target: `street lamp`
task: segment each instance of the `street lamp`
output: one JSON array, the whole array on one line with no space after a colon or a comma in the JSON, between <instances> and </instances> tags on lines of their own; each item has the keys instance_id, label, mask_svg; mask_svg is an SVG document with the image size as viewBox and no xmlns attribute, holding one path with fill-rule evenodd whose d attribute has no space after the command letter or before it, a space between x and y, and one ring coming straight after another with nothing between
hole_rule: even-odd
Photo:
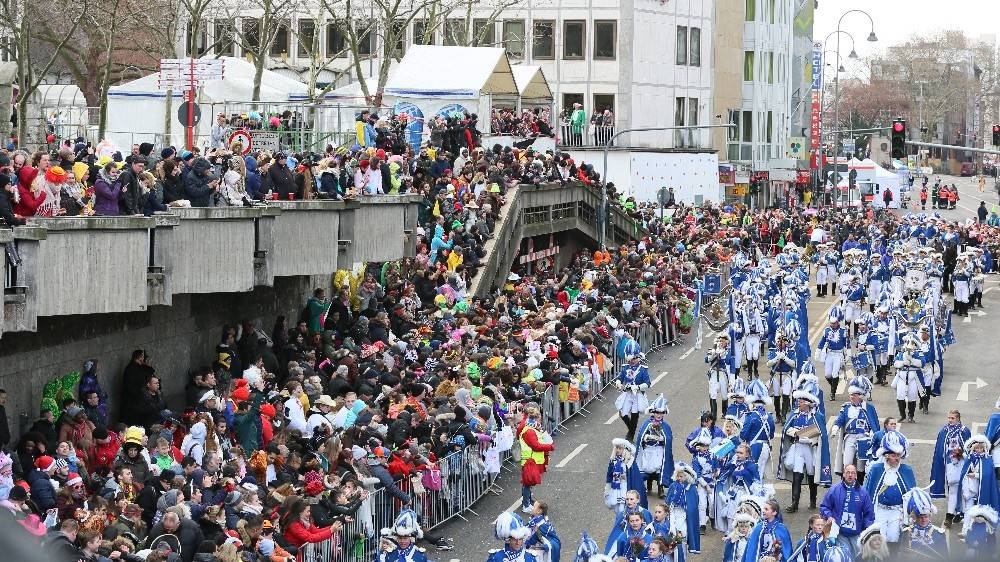
<instances>
[{"instance_id":1,"label":"street lamp","mask_svg":"<svg viewBox=\"0 0 1000 562\"><path fill-rule=\"evenodd\" d=\"M872 17L868 12L858 9L853 9L845 12L840 16L836 30L837 38L837 58L836 65L840 68L840 38L842 21L848 15L852 13L859 13L863 14L868 18L871 25L871 30L867 38L867 42L877 42L878 40L874 31L874 22ZM835 167L840 150L840 135L839 112L839 75L835 83L835 122L834 126L837 127L834 139L834 146L835 154L834 159ZM852 52L854 51L852 36Z\"/></svg>"}]
</instances>

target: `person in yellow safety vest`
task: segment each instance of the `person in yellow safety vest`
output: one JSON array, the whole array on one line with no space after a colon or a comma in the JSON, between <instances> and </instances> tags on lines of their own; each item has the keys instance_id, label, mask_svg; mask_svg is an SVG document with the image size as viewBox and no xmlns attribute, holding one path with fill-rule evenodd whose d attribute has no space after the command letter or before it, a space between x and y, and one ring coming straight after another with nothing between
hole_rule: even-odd
<instances>
[{"instance_id":1,"label":"person in yellow safety vest","mask_svg":"<svg viewBox=\"0 0 1000 562\"><path fill-rule=\"evenodd\" d=\"M535 407L530 407L525 410L525 415L518 430L518 436L521 454L520 462L522 467L521 481L522 485L522 512L529 513L533 506L532 487L542 484L542 476L546 469L549 453L554 450L552 437L541 428L541 412Z\"/></svg>"}]
</instances>

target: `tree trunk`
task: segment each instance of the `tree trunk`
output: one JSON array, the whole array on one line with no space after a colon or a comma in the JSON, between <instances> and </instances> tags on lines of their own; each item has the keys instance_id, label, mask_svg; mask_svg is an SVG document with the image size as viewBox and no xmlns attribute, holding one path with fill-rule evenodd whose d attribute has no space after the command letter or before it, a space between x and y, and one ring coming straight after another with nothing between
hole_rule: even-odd
<instances>
[{"instance_id":1,"label":"tree trunk","mask_svg":"<svg viewBox=\"0 0 1000 562\"><path fill-rule=\"evenodd\" d=\"M164 136L163 147L172 146L172 120L173 116L172 103L173 90L167 90L166 92L163 135Z\"/></svg>"},{"instance_id":2,"label":"tree trunk","mask_svg":"<svg viewBox=\"0 0 1000 562\"><path fill-rule=\"evenodd\" d=\"M255 70L252 94L252 101L260 101L260 92L261 84L265 63L265 56L263 53L254 57Z\"/></svg>"}]
</instances>

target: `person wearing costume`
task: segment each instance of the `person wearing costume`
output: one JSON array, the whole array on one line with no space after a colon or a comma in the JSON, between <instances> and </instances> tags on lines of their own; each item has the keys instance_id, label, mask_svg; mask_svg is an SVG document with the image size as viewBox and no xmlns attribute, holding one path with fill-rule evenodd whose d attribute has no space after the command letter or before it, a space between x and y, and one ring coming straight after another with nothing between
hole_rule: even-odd
<instances>
[{"instance_id":1,"label":"person wearing costume","mask_svg":"<svg viewBox=\"0 0 1000 562\"><path fill-rule=\"evenodd\" d=\"M640 363L643 355L636 349L627 349L627 364L623 365L614 384L620 392L615 404L621 418L627 426L626 440L630 441L634 440L639 414L646 411L649 405L646 392L651 384L647 366Z\"/></svg>"},{"instance_id":2,"label":"person wearing costume","mask_svg":"<svg viewBox=\"0 0 1000 562\"><path fill-rule=\"evenodd\" d=\"M685 447L692 455L696 453L696 449L692 441L701 433L703 428L708 430L712 437L713 446L726 438L724 433L721 428L716 425L716 416L710 412L703 412L699 419L700 425L689 434L684 442Z\"/></svg>"},{"instance_id":3,"label":"person wearing costume","mask_svg":"<svg viewBox=\"0 0 1000 562\"><path fill-rule=\"evenodd\" d=\"M646 557L646 549L651 539L644 532L645 522L641 514L635 513L630 513L626 519L626 527L618 537L611 550L606 553L614 559L624 558L629 562L637 562Z\"/></svg>"},{"instance_id":4,"label":"person wearing costume","mask_svg":"<svg viewBox=\"0 0 1000 562\"><path fill-rule=\"evenodd\" d=\"M904 513L904 495L916 486L915 476L911 467L901 462L907 452L905 441L897 431L887 431L882 439L878 453L880 459L869 466L865 484L865 489L874 502L875 519L891 552L898 549L900 537L900 526Z\"/></svg>"},{"instance_id":5,"label":"person wearing costume","mask_svg":"<svg viewBox=\"0 0 1000 562\"><path fill-rule=\"evenodd\" d=\"M885 537L882 533L881 528L878 524L874 524L861 532L859 536L859 559L865 562L886 562L890 557L890 553Z\"/></svg>"},{"instance_id":6,"label":"person wearing costume","mask_svg":"<svg viewBox=\"0 0 1000 562\"><path fill-rule=\"evenodd\" d=\"M607 466L604 496L606 506L615 510L617 515L625 509L625 498L627 493L636 492L639 496L639 503L643 508L647 508L647 502L643 476L636 462L635 453L635 446L630 442L621 438L614 438L612 443L613 450Z\"/></svg>"},{"instance_id":7,"label":"person wearing costume","mask_svg":"<svg viewBox=\"0 0 1000 562\"><path fill-rule=\"evenodd\" d=\"M961 414L957 409L948 413L947 422L938 433L933 454L931 466L931 485L929 491L932 498L937 499L947 498L945 521L944 526L949 529L957 519L958 514L962 511L958 493L958 486L961 475L961 470L964 463L963 452L966 441L972 437L971 430L961 422Z\"/></svg>"},{"instance_id":8,"label":"person wearing costume","mask_svg":"<svg viewBox=\"0 0 1000 562\"><path fill-rule=\"evenodd\" d=\"M819 399L818 410L825 418L827 415L825 408L825 394L820 386L818 378L815 373L815 368L811 360L807 359L802 365L800 373L796 379L792 390L803 390L814 395Z\"/></svg>"},{"instance_id":9,"label":"person wearing costume","mask_svg":"<svg viewBox=\"0 0 1000 562\"><path fill-rule=\"evenodd\" d=\"M875 383L885 387L888 383L888 374L896 353L896 319L888 315L889 307L887 303L882 303L876 310L872 329L877 339L877 347L874 354L875 362Z\"/></svg>"},{"instance_id":10,"label":"person wearing costume","mask_svg":"<svg viewBox=\"0 0 1000 562\"><path fill-rule=\"evenodd\" d=\"M744 443L737 446L735 451L728 461L722 462L715 490L716 506L715 510L716 516L714 522L716 528L724 533L731 531L738 505L748 496L760 495L764 488L757 465L750 458L750 447Z\"/></svg>"},{"instance_id":11,"label":"person wearing costume","mask_svg":"<svg viewBox=\"0 0 1000 562\"><path fill-rule=\"evenodd\" d=\"M491 550L486 562L538 562L534 555L527 551L525 547L525 542L531 535L531 529L525 525L516 513L504 511L494 522L494 531L497 539L504 541L504 548Z\"/></svg>"},{"instance_id":12,"label":"person wearing costume","mask_svg":"<svg viewBox=\"0 0 1000 562\"><path fill-rule=\"evenodd\" d=\"M382 529L381 533L383 537L394 536L395 540L390 542L395 548L384 553L384 559L380 554L380 562L428 562L424 549L416 547L416 541L422 538L423 534L418 522L417 514L413 510L403 509L395 521L391 529Z\"/></svg>"},{"instance_id":13,"label":"person wearing costume","mask_svg":"<svg viewBox=\"0 0 1000 562\"><path fill-rule=\"evenodd\" d=\"M823 363L825 376L831 388L831 400L835 400L837 389L839 385L845 350L849 342L848 331L840 325L844 314L839 307L834 306L829 315L829 325L824 330L817 346L817 359Z\"/></svg>"},{"instance_id":14,"label":"person wearing costume","mask_svg":"<svg viewBox=\"0 0 1000 562\"><path fill-rule=\"evenodd\" d=\"M749 410L749 406L746 402L746 385L742 378L737 377L729 389L728 397L729 403L722 417L734 417L742 423Z\"/></svg>"},{"instance_id":15,"label":"person wearing costume","mask_svg":"<svg viewBox=\"0 0 1000 562\"><path fill-rule=\"evenodd\" d=\"M661 393L650 405L649 411L650 416L638 429L635 445L639 469L645 476L647 494L652 492L653 481L657 483L660 497L663 497L665 488L669 485L674 463L672 450L673 442L672 429L663 417L670 412L665 396Z\"/></svg>"},{"instance_id":16,"label":"person wearing costume","mask_svg":"<svg viewBox=\"0 0 1000 562\"><path fill-rule=\"evenodd\" d=\"M910 518L910 523L902 529L901 552L904 557L916 557L922 559L928 559L947 560L949 556L949 544L947 531L931 523L931 515L937 512L929 493L919 487L908 491L904 499L907 512Z\"/></svg>"},{"instance_id":17,"label":"person wearing costume","mask_svg":"<svg viewBox=\"0 0 1000 562\"><path fill-rule=\"evenodd\" d=\"M673 532L681 534L685 537L687 545L687 551L692 554L700 554L700 525L698 487L696 481L697 476L694 469L686 463L679 462L675 464L674 474L665 499L669 508L670 527Z\"/></svg>"},{"instance_id":18,"label":"person wearing costume","mask_svg":"<svg viewBox=\"0 0 1000 562\"><path fill-rule=\"evenodd\" d=\"M818 485L830 485L832 478L829 456L829 446L825 418L815 410L819 400L814 394L799 390L792 395L798 401L798 411L788 417L783 428L777 478L792 482L792 500L786 511L793 514L798 510L803 480L808 476L810 495L810 509L815 509L817 504Z\"/></svg>"},{"instance_id":19,"label":"person wearing costume","mask_svg":"<svg viewBox=\"0 0 1000 562\"><path fill-rule=\"evenodd\" d=\"M873 502L867 491L859 484L857 470L852 464L844 467L841 482L833 486L826 494L820 505L819 513L830 528L830 537L856 555L860 547L858 540L861 531L871 526L875 519Z\"/></svg>"},{"instance_id":20,"label":"person wearing costume","mask_svg":"<svg viewBox=\"0 0 1000 562\"><path fill-rule=\"evenodd\" d=\"M652 517L648 509L640 505L640 496L638 490L630 490L626 493L625 500L625 506L623 510L617 514L614 523L604 546L604 552L608 552L615 544L620 536L624 531L627 525L627 516L634 513L640 514L646 523L652 521Z\"/></svg>"},{"instance_id":21,"label":"person wearing costume","mask_svg":"<svg viewBox=\"0 0 1000 562\"><path fill-rule=\"evenodd\" d=\"M997 555L997 546L996 535L998 523L998 512L986 505L977 505L968 510L965 514L965 520L963 526L963 531L965 546L965 556L970 559L983 560L995 560Z\"/></svg>"},{"instance_id":22,"label":"person wearing costume","mask_svg":"<svg viewBox=\"0 0 1000 562\"><path fill-rule=\"evenodd\" d=\"M791 408L791 395L796 372L798 359L795 347L791 345L783 330L778 330L775 339L775 346L769 350L767 364L770 370L770 392L774 399L776 416L779 423L784 423L784 419Z\"/></svg>"},{"instance_id":23,"label":"person wearing costume","mask_svg":"<svg viewBox=\"0 0 1000 562\"><path fill-rule=\"evenodd\" d=\"M900 415L900 422L908 421L915 424L914 416L918 399L924 388L922 380L924 362L919 349L919 343L916 337L911 335L906 338L901 349L897 354L895 360L896 373L890 386L895 389L896 399Z\"/></svg>"},{"instance_id":24,"label":"person wearing costume","mask_svg":"<svg viewBox=\"0 0 1000 562\"><path fill-rule=\"evenodd\" d=\"M766 473L771 457L771 439L775 436L776 426L774 417L766 411L766 406L771 400L764 385L758 378L748 385L748 399L752 404L752 409L747 415L740 431L740 440L749 446L751 452L750 457L760 470L763 478Z\"/></svg>"},{"instance_id":25,"label":"person wearing costume","mask_svg":"<svg viewBox=\"0 0 1000 562\"><path fill-rule=\"evenodd\" d=\"M985 434L990 441L996 476L1000 481L1000 412L995 412L989 416L986 426ZM994 406L996 410L1000 410L1000 397L999 396Z\"/></svg>"},{"instance_id":26,"label":"person wearing costume","mask_svg":"<svg viewBox=\"0 0 1000 562\"><path fill-rule=\"evenodd\" d=\"M750 533L756 521L753 517L745 513L737 513L734 517L732 523L733 528L726 536L724 541L723 558L723 562L741 562L747 545Z\"/></svg>"},{"instance_id":27,"label":"person wearing costume","mask_svg":"<svg viewBox=\"0 0 1000 562\"><path fill-rule=\"evenodd\" d=\"M842 406L834 422L831 432L831 437L838 437L833 469L836 474L841 474L844 466L853 465L857 468L859 482L863 483L867 461L869 457L873 434L880 429L878 417L874 405L866 400L866 384L871 385L866 378L854 377L849 387L850 400Z\"/></svg>"},{"instance_id":28,"label":"person wearing costume","mask_svg":"<svg viewBox=\"0 0 1000 562\"><path fill-rule=\"evenodd\" d=\"M644 532L651 537L662 536L666 536L672 532L671 530L669 516L669 508L664 504L657 504L652 511L653 520L644 527Z\"/></svg>"},{"instance_id":29,"label":"person wearing costume","mask_svg":"<svg viewBox=\"0 0 1000 562\"><path fill-rule=\"evenodd\" d=\"M554 526L548 518L548 506L545 502L536 501L533 507L532 516L527 523L527 527L531 530L531 534L525 542L525 548L534 554L538 562L559 562L561 547L561 541L557 534Z\"/></svg>"},{"instance_id":30,"label":"person wearing costume","mask_svg":"<svg viewBox=\"0 0 1000 562\"><path fill-rule=\"evenodd\" d=\"M780 509L778 503L773 500L767 500L764 505L761 518L756 524L749 535L743 557L741 562L759 562L767 558L772 559L776 562L790 562L792 551L792 539L787 529L780 519L779 514Z\"/></svg>"},{"instance_id":31,"label":"person wearing costume","mask_svg":"<svg viewBox=\"0 0 1000 562\"><path fill-rule=\"evenodd\" d=\"M744 330L744 356L746 360L747 371L750 378L759 378L759 363L763 336L767 331L767 318L764 312L763 302L758 299L753 298L743 316Z\"/></svg>"},{"instance_id":32,"label":"person wearing costume","mask_svg":"<svg viewBox=\"0 0 1000 562\"><path fill-rule=\"evenodd\" d=\"M976 505L986 505L995 510L1000 510L1000 492L994 470L993 460L990 455L990 442L984 435L978 434L973 436L965 442L964 447L965 458L960 474L957 490L958 499L963 513Z\"/></svg>"},{"instance_id":33,"label":"person wearing costume","mask_svg":"<svg viewBox=\"0 0 1000 562\"><path fill-rule=\"evenodd\" d=\"M710 366L707 374L709 386L709 399L710 411L717 420L719 412L718 405L719 398L723 399L722 412L726 411L728 404L727 399L730 383L734 376L736 368L733 355L730 350L730 343L729 336L724 332L716 336L713 348L706 353L705 362Z\"/></svg>"},{"instance_id":34,"label":"person wearing costume","mask_svg":"<svg viewBox=\"0 0 1000 562\"><path fill-rule=\"evenodd\" d=\"M641 562L686 562L686 555L683 540L674 535L667 535L652 538L647 549L647 557Z\"/></svg>"},{"instance_id":35,"label":"person wearing costume","mask_svg":"<svg viewBox=\"0 0 1000 562\"><path fill-rule=\"evenodd\" d=\"M879 346L878 336L870 329L874 321L872 313L863 313L858 322L856 335L851 346L851 363L854 369L855 377L863 377L869 381L874 379L876 362L875 353Z\"/></svg>"},{"instance_id":36,"label":"person wearing costume","mask_svg":"<svg viewBox=\"0 0 1000 562\"><path fill-rule=\"evenodd\" d=\"M818 515L811 515L808 521L808 528L803 538L799 540L794 549L791 559L797 562L823 562L828 546L827 538L824 534L824 521L822 517Z\"/></svg>"},{"instance_id":37,"label":"person wearing costume","mask_svg":"<svg viewBox=\"0 0 1000 562\"><path fill-rule=\"evenodd\" d=\"M704 532L707 527L708 519L716 517L714 496L718 466L716 457L709 451L712 440L709 432L704 428L694 440L696 451L692 458L691 467L695 472L698 489L699 507L700 531Z\"/></svg>"},{"instance_id":38,"label":"person wearing costume","mask_svg":"<svg viewBox=\"0 0 1000 562\"><path fill-rule=\"evenodd\" d=\"M550 435L542 429L540 410L535 407L526 408L523 425L518 434L521 454L522 511L526 513L530 512L534 503L532 497L532 488L541 484L543 475L547 467L549 455L554 449L553 441Z\"/></svg>"}]
</instances>

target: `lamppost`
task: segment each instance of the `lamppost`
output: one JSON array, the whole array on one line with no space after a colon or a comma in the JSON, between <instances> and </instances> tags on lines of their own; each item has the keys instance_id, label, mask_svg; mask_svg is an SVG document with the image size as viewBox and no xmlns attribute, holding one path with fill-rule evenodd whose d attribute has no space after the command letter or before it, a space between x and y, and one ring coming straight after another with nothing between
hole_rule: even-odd
<instances>
[{"instance_id":1,"label":"lamppost","mask_svg":"<svg viewBox=\"0 0 1000 562\"><path fill-rule=\"evenodd\" d=\"M831 49L826 49L826 44L833 35L847 35L851 40L851 51L847 58L856 60L858 56L855 49L855 41L853 36L849 32L835 30L826 36L823 42L823 54L824 60L831 60L826 58L829 53L836 53ZM826 89L825 84L821 83L820 96L820 117L821 121L820 146L822 151L824 146L822 136L829 133L827 128L824 116L826 115L825 106L825 95ZM823 197L817 204L822 207L825 202L825 192L826 178L821 165L820 167L821 175L817 178L819 182L816 195L820 196L819 189L823 187ZM834 81L839 83L839 74L845 71L844 67L838 63L835 72ZM839 62L839 52L835 58ZM822 158L817 157L821 163ZM824 64L830 66L829 62ZM836 158L834 161L836 167Z\"/></svg>"},{"instance_id":2,"label":"lamppost","mask_svg":"<svg viewBox=\"0 0 1000 562\"><path fill-rule=\"evenodd\" d=\"M877 42L878 40L874 32L874 22L872 17L868 12L858 9L852 9L843 13L839 19L836 31L834 32L837 36L837 44L836 48L837 54L836 65L839 70L840 66L840 35L844 32L840 29L843 19L848 15L855 12L863 14L869 19L871 26L871 30L867 38L867 42ZM839 74L835 82L835 100L834 117L835 121L834 126L837 127L834 138L835 160L839 154L840 143L839 116ZM852 47L852 53L857 57L856 53Z\"/></svg>"}]
</instances>

